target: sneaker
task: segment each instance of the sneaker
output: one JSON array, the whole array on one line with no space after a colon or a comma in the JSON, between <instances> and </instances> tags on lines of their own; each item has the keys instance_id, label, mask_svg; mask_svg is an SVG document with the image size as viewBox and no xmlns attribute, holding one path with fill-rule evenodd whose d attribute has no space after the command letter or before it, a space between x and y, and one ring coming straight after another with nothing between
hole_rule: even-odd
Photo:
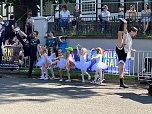
<instances>
[{"instance_id":1,"label":"sneaker","mask_svg":"<svg viewBox=\"0 0 152 114\"><path fill-rule=\"evenodd\" d=\"M124 85L120 85L120 88L128 88L128 86Z\"/></svg>"},{"instance_id":2,"label":"sneaker","mask_svg":"<svg viewBox=\"0 0 152 114\"><path fill-rule=\"evenodd\" d=\"M55 78L56 77L51 77L50 80L54 80Z\"/></svg>"},{"instance_id":3,"label":"sneaker","mask_svg":"<svg viewBox=\"0 0 152 114\"><path fill-rule=\"evenodd\" d=\"M38 79L44 80L45 78L46 77L42 77Z\"/></svg>"},{"instance_id":4,"label":"sneaker","mask_svg":"<svg viewBox=\"0 0 152 114\"><path fill-rule=\"evenodd\" d=\"M92 81L89 83L95 84L98 82L94 81L96 80Z\"/></svg>"},{"instance_id":5,"label":"sneaker","mask_svg":"<svg viewBox=\"0 0 152 114\"><path fill-rule=\"evenodd\" d=\"M89 80L91 80L91 76L89 74L88 79Z\"/></svg>"},{"instance_id":6,"label":"sneaker","mask_svg":"<svg viewBox=\"0 0 152 114\"><path fill-rule=\"evenodd\" d=\"M43 80L48 80L49 78L48 77Z\"/></svg>"},{"instance_id":7,"label":"sneaker","mask_svg":"<svg viewBox=\"0 0 152 114\"><path fill-rule=\"evenodd\" d=\"M65 80L65 82L71 82L71 80Z\"/></svg>"},{"instance_id":8,"label":"sneaker","mask_svg":"<svg viewBox=\"0 0 152 114\"><path fill-rule=\"evenodd\" d=\"M61 82L64 80L62 79L58 80Z\"/></svg>"},{"instance_id":9,"label":"sneaker","mask_svg":"<svg viewBox=\"0 0 152 114\"><path fill-rule=\"evenodd\" d=\"M127 22L125 19L121 18L119 18L120 21L124 23L128 23Z\"/></svg>"},{"instance_id":10,"label":"sneaker","mask_svg":"<svg viewBox=\"0 0 152 114\"><path fill-rule=\"evenodd\" d=\"M82 83L85 83L85 80L82 80Z\"/></svg>"}]
</instances>

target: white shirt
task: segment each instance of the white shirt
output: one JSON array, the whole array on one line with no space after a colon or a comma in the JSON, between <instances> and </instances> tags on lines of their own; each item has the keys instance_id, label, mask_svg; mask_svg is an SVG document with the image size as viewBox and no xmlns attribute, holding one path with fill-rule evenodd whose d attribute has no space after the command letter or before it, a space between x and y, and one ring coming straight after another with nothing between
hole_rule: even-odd
<instances>
[{"instance_id":1,"label":"white shirt","mask_svg":"<svg viewBox=\"0 0 152 114\"><path fill-rule=\"evenodd\" d=\"M103 20L108 21L109 21L110 12L108 11L102 11L101 14Z\"/></svg>"},{"instance_id":2,"label":"white shirt","mask_svg":"<svg viewBox=\"0 0 152 114\"><path fill-rule=\"evenodd\" d=\"M131 52L132 46L132 38L129 33L125 34L124 32L123 37L123 42L125 53L127 53Z\"/></svg>"},{"instance_id":3,"label":"white shirt","mask_svg":"<svg viewBox=\"0 0 152 114\"><path fill-rule=\"evenodd\" d=\"M61 10L60 15L63 19L67 19L70 15L70 13L68 9L66 12L62 11Z\"/></svg>"}]
</instances>

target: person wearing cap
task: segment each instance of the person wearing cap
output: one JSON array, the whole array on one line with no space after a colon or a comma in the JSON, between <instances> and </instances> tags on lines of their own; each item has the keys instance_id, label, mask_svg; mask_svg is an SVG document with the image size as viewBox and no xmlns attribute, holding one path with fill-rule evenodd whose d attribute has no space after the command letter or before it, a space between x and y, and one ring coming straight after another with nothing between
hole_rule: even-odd
<instances>
[{"instance_id":1,"label":"person wearing cap","mask_svg":"<svg viewBox=\"0 0 152 114\"><path fill-rule=\"evenodd\" d=\"M66 48L68 56L67 59L66 63L66 67L68 79L67 78L66 82L71 82L70 73L70 69L74 66L73 61L74 58L73 49L72 47L67 47L69 48Z\"/></svg>"},{"instance_id":2,"label":"person wearing cap","mask_svg":"<svg viewBox=\"0 0 152 114\"><path fill-rule=\"evenodd\" d=\"M101 24L101 32L105 32L104 31L106 28L108 20L109 22L110 12L108 11L108 7L109 6L105 5L101 8L103 8L103 12L102 10L100 15L99 16L99 17Z\"/></svg>"},{"instance_id":3,"label":"person wearing cap","mask_svg":"<svg viewBox=\"0 0 152 114\"><path fill-rule=\"evenodd\" d=\"M119 66L119 72L120 84L120 88L127 88L129 87L125 85L124 82L124 72L125 64L127 56L130 57L131 55L130 56L131 51L135 52L137 50L132 49L132 38L133 38L137 35L138 29L135 27L131 27L128 33L127 26L127 21L124 19L120 18L119 21L120 19L120 24L118 32L118 39L116 48L116 52L118 56Z\"/></svg>"}]
</instances>

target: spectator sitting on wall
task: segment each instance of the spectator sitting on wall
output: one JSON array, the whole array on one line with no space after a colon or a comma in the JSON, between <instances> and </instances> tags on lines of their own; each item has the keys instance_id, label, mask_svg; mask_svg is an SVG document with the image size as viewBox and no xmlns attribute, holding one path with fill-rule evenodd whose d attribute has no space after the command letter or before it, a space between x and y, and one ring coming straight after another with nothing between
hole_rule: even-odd
<instances>
[{"instance_id":1,"label":"spectator sitting on wall","mask_svg":"<svg viewBox=\"0 0 152 114\"><path fill-rule=\"evenodd\" d=\"M127 19L125 19L129 22L134 22L136 19L137 13L135 9L134 5L130 5L130 10L127 10L126 15L127 15Z\"/></svg>"},{"instance_id":2,"label":"spectator sitting on wall","mask_svg":"<svg viewBox=\"0 0 152 114\"><path fill-rule=\"evenodd\" d=\"M29 35L32 33L32 29L33 27L32 28L33 23L33 19L31 18L32 16L32 11L30 11L27 13L27 17L25 27L25 32L28 36Z\"/></svg>"},{"instance_id":3,"label":"spectator sitting on wall","mask_svg":"<svg viewBox=\"0 0 152 114\"><path fill-rule=\"evenodd\" d=\"M68 25L68 24L70 21L70 13L68 9L67 11L67 6L65 5L62 6L62 11L60 13L60 24L61 30L64 34L64 29L66 29Z\"/></svg>"},{"instance_id":4,"label":"spectator sitting on wall","mask_svg":"<svg viewBox=\"0 0 152 114\"><path fill-rule=\"evenodd\" d=\"M65 53L66 51L67 46L67 42L65 37L59 36L58 41L59 41L58 44L59 49L63 50L61 51Z\"/></svg>"},{"instance_id":5,"label":"spectator sitting on wall","mask_svg":"<svg viewBox=\"0 0 152 114\"><path fill-rule=\"evenodd\" d=\"M73 14L73 18L74 17L72 21L73 29L75 33L76 30L78 21L80 20L81 16L81 11L80 11L78 6L75 6L75 10Z\"/></svg>"},{"instance_id":6,"label":"spectator sitting on wall","mask_svg":"<svg viewBox=\"0 0 152 114\"><path fill-rule=\"evenodd\" d=\"M150 20L151 22L151 16L150 18L151 14L151 10L149 8L148 4L145 4L144 6L144 10L141 11L142 18L141 22L142 20L143 26L143 33L145 34L149 25Z\"/></svg>"},{"instance_id":7,"label":"spectator sitting on wall","mask_svg":"<svg viewBox=\"0 0 152 114\"><path fill-rule=\"evenodd\" d=\"M109 22L110 12L108 10L108 6L106 5L103 6L103 12L102 10L100 16L99 14L99 19L100 19L102 31L100 32L104 32L104 31L106 28L108 20Z\"/></svg>"},{"instance_id":8,"label":"spectator sitting on wall","mask_svg":"<svg viewBox=\"0 0 152 114\"><path fill-rule=\"evenodd\" d=\"M9 44L10 44L15 35L14 31L12 27L14 26L15 27L16 26L16 22L14 18L14 15L11 15L10 18L11 19L7 21L5 25L5 42L7 39Z\"/></svg>"},{"instance_id":9,"label":"spectator sitting on wall","mask_svg":"<svg viewBox=\"0 0 152 114\"><path fill-rule=\"evenodd\" d=\"M119 7L118 18L124 18L124 7L121 3Z\"/></svg>"}]
</instances>

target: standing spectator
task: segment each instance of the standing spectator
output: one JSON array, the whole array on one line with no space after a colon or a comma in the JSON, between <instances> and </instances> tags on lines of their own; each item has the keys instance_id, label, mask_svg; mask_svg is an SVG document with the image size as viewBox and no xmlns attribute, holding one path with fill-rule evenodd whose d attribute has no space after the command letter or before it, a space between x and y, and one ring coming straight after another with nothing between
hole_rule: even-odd
<instances>
[{"instance_id":1,"label":"standing spectator","mask_svg":"<svg viewBox=\"0 0 152 114\"><path fill-rule=\"evenodd\" d=\"M61 30L64 34L64 29L66 29L68 25L68 24L70 21L70 13L68 9L67 11L67 6L65 5L62 6L62 11L60 13L60 24Z\"/></svg>"},{"instance_id":2,"label":"standing spectator","mask_svg":"<svg viewBox=\"0 0 152 114\"><path fill-rule=\"evenodd\" d=\"M57 58L58 56L58 49L57 51L58 45L58 40L55 36L54 38L54 32L49 32L48 35L48 37L46 41L46 46L48 50L48 56L52 55L51 54L51 50L53 47L53 52L55 52Z\"/></svg>"},{"instance_id":3,"label":"standing spectator","mask_svg":"<svg viewBox=\"0 0 152 114\"><path fill-rule=\"evenodd\" d=\"M101 28L102 28L101 32L105 32L104 31L106 28L108 20L109 22L110 12L108 10L108 6L106 5L103 6L103 11L101 11L101 15L100 13L99 17L101 24Z\"/></svg>"},{"instance_id":4,"label":"standing spectator","mask_svg":"<svg viewBox=\"0 0 152 114\"><path fill-rule=\"evenodd\" d=\"M73 29L75 33L76 30L78 21L80 20L81 12L82 11L80 11L78 6L75 6L75 10L73 14L73 18L74 17L72 21Z\"/></svg>"},{"instance_id":5,"label":"standing spectator","mask_svg":"<svg viewBox=\"0 0 152 114\"><path fill-rule=\"evenodd\" d=\"M127 12L127 21L130 22L134 22L136 19L137 14L135 9L134 5L130 5L130 10L127 10L126 14Z\"/></svg>"},{"instance_id":6,"label":"standing spectator","mask_svg":"<svg viewBox=\"0 0 152 114\"><path fill-rule=\"evenodd\" d=\"M33 26L32 28L33 24L33 19L31 18L32 16L32 12L30 10L27 14L27 17L25 27L25 32L28 36L29 35L31 34L33 30L32 31Z\"/></svg>"},{"instance_id":7,"label":"standing spectator","mask_svg":"<svg viewBox=\"0 0 152 114\"><path fill-rule=\"evenodd\" d=\"M124 7L121 3L119 7L118 18L124 18Z\"/></svg>"},{"instance_id":8,"label":"standing spectator","mask_svg":"<svg viewBox=\"0 0 152 114\"><path fill-rule=\"evenodd\" d=\"M14 18L14 15L10 15L10 20L7 21L5 25L5 41L8 40L9 40L9 45L10 43L14 37L15 35L15 34L12 27L16 27L16 22Z\"/></svg>"},{"instance_id":9,"label":"standing spectator","mask_svg":"<svg viewBox=\"0 0 152 114\"><path fill-rule=\"evenodd\" d=\"M145 4L144 6L144 10L141 11L142 18L141 22L142 20L143 26L143 33L145 34L147 29L149 25L149 23L151 19L150 15L151 17L151 10L149 8L148 4Z\"/></svg>"}]
</instances>

